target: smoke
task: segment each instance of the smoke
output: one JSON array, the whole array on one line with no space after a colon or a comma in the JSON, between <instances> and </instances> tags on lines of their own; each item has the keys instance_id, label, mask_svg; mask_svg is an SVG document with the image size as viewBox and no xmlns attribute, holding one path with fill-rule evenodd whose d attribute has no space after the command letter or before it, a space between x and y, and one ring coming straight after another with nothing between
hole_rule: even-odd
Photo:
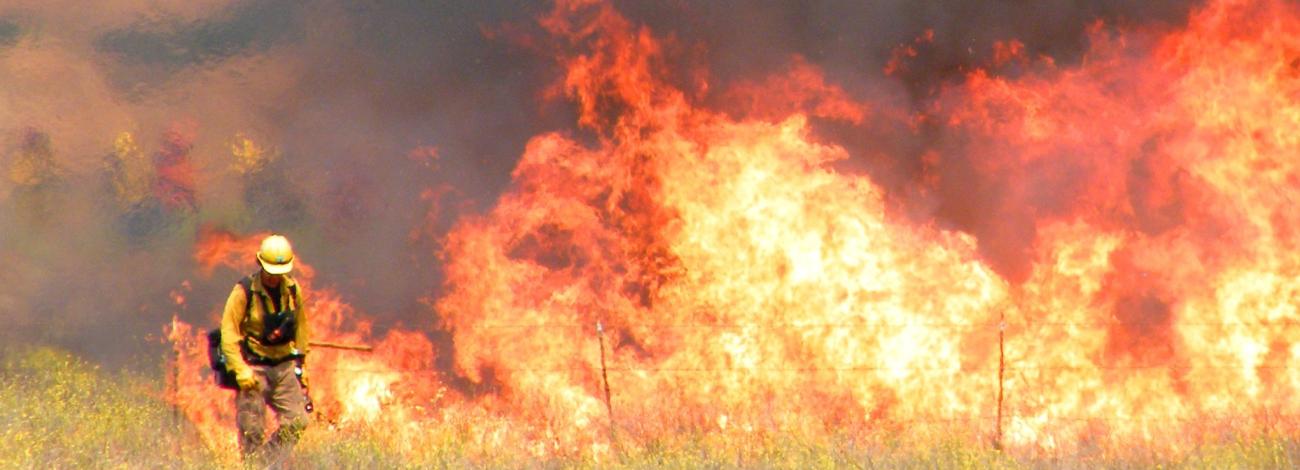
<instances>
[{"instance_id":1,"label":"smoke","mask_svg":"<svg viewBox=\"0 0 1300 470\"><path fill-rule=\"evenodd\" d=\"M422 302L437 285L436 239L461 213L493 203L526 139L549 121L538 117L536 84L545 60L484 40L481 25L525 20L529 10L499 2L474 7L410 3L331 2L313 5L274 1L116 2L91 11L65 2L7 2L0 15L0 221L1 309L14 339L61 344L110 363L138 361L153 365L161 327L174 312L192 324L213 324L221 301L241 272L198 273L192 253L199 231L208 227L240 233L279 231L289 236L326 285L337 286L347 300L385 324L401 322L426 329L431 321Z\"/></svg>"},{"instance_id":2,"label":"smoke","mask_svg":"<svg viewBox=\"0 0 1300 470\"><path fill-rule=\"evenodd\" d=\"M172 313L193 324L215 324L215 312L240 272L200 274L192 257L193 243L204 226L240 233L275 231L287 234L324 284L337 287L344 299L383 324L432 329L428 301L439 294L439 239L460 217L486 210L506 188L528 138L553 129L581 135L571 105L553 97L559 73L544 48L547 38L534 19L549 6L510 0L475 2L281 2L269 0L111 0L91 9L69 1L19 0L0 6L0 247L0 314L12 339L61 344L107 363L146 362L161 350L156 336ZM616 2L621 13L671 39L674 82L702 103L720 103L731 88L809 64L854 100L922 113L971 70L991 64L998 41L1019 40L1026 58L1049 57L1059 64L1077 63L1087 48L1090 23L1177 25L1190 7L1186 2L789 2ZM1022 246L1031 245L1038 207L1026 207L999 184L964 169L968 147L960 137L877 113L860 120L814 119L818 134L850 151L843 170L869 172L903 211L975 234L993 265L1011 278L1023 276ZM1160 201L1140 201L1152 211L1151 227L1169 223ZM882 72L902 46L915 48L893 75ZM1043 184L1071 180L1071 168L1048 168ZM1139 179L1155 170L1134 167ZM1138 298L1134 310L1152 303Z\"/></svg>"}]
</instances>

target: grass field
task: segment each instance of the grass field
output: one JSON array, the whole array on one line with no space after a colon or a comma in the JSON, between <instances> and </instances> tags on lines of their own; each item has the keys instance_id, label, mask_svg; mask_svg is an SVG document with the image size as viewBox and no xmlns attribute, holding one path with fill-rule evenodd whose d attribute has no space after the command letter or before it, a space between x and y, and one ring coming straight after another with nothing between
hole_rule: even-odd
<instances>
[{"instance_id":1,"label":"grass field","mask_svg":"<svg viewBox=\"0 0 1300 470\"><path fill-rule=\"evenodd\" d=\"M1037 455L1000 452L955 432L911 437L906 441L880 436L804 436L792 434L685 433L671 439L621 445L603 452L548 456L510 438L485 440L468 421L494 418L482 416L454 422L416 424L383 422L340 428L321 423L311 427L296 450L295 461L297 468L849 468L1293 468L1300 463L1300 439L1257 432L1194 448L1175 456L1163 456L1139 447L1114 449L1082 455ZM5 352L0 376L0 468L218 468L238 466L234 456L211 452L202 444L195 431L161 399L162 380L119 372L107 372L63 352L46 348L12 348Z\"/></svg>"}]
</instances>

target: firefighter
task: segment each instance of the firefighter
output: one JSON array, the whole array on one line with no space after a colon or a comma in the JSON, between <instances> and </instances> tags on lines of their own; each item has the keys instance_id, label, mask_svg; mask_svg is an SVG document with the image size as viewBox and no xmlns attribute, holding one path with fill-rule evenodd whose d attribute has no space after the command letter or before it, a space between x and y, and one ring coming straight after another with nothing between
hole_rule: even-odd
<instances>
[{"instance_id":1,"label":"firefighter","mask_svg":"<svg viewBox=\"0 0 1300 470\"><path fill-rule=\"evenodd\" d=\"M280 235L270 235L262 241L255 258L261 269L240 281L228 297L221 321L221 349L228 361L227 369L234 375L238 388L235 400L239 444L244 461L260 461L273 465L285 461L309 421L307 389L308 377L303 366L309 347L309 314L302 288L289 274L293 270L294 254L288 239ZM264 427L267 405L277 414L278 428L270 439L266 439Z\"/></svg>"}]
</instances>

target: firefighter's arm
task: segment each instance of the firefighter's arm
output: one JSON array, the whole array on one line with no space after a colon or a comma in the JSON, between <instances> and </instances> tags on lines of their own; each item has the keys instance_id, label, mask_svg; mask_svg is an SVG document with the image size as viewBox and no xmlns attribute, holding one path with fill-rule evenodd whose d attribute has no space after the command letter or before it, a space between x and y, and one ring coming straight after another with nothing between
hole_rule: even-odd
<instances>
[{"instance_id":1,"label":"firefighter's arm","mask_svg":"<svg viewBox=\"0 0 1300 470\"><path fill-rule=\"evenodd\" d=\"M228 298L222 315L221 326L221 350L227 361L227 370L239 377L252 377L251 369L244 359L241 350L241 343L243 336L240 326L246 313L247 299L241 287L236 285Z\"/></svg>"}]
</instances>

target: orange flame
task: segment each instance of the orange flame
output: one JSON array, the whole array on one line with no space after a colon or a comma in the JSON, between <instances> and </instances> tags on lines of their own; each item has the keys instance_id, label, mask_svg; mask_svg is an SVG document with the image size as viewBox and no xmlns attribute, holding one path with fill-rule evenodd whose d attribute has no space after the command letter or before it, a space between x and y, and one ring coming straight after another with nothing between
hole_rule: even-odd
<instances>
[{"instance_id":1,"label":"orange flame","mask_svg":"<svg viewBox=\"0 0 1300 470\"><path fill-rule=\"evenodd\" d=\"M936 171L953 158L967 159L973 177L996 189L993 229L975 235L912 222L891 213L875 181L832 169L849 151L811 137L810 116L829 117L861 125L876 116L912 116L905 111L869 112L802 61L789 74L736 92L744 118L704 108L662 79L664 52L648 29L635 27L605 3L561 0L540 25L569 49L558 54L567 70L558 88L578 105L579 123L600 137L591 145L557 132L533 137L514 172L514 185L488 214L463 219L444 239L445 294L433 303L442 328L450 335L453 373L467 396L445 401L432 346L422 333L393 329L371 355L317 350L311 364L321 416L336 423L446 419L451 409L481 418L478 443L500 444L504 428L529 434L538 454L607 449L609 424L633 441L688 430L835 432L844 428L886 432L929 425L960 429L1016 448L1066 450L1099 442L1180 445L1221 430L1216 424L1243 417L1295 415L1300 375L1296 301L1300 294L1294 203L1300 190L1300 13L1279 1L1220 0L1195 13L1183 31L1111 31L1095 26L1092 49L1079 66L1025 57L1020 42L1003 42L994 59L1025 67L1016 79L978 70L938 95L927 118L960 142L940 142L922 158L925 171ZM311 291L321 337L346 342L372 342L371 323L328 287ZM208 385L178 382L178 401L211 442L234 446L223 395ZM196 255L208 269L246 255L249 239L208 233ZM182 371L203 365L193 330L181 322L170 329ZM944 185L941 175L923 174L928 191Z\"/></svg>"},{"instance_id":2,"label":"orange flame","mask_svg":"<svg viewBox=\"0 0 1300 470\"><path fill-rule=\"evenodd\" d=\"M618 427L644 437L685 428L824 429L850 424L868 429L936 422L977 429L978 436L1004 428L1007 445L1062 449L1097 437L1147 440L1231 414L1294 413L1300 349L1291 346L1297 288L1293 205L1300 182L1298 148L1300 16L1283 2L1221 1L1194 15L1184 32L1093 33L1094 48L1081 66L1065 69L1046 59L1015 80L977 71L938 98L933 114L957 136L979 177L1002 186L1003 213L1028 223L1023 246L999 254L995 231L976 239L966 234L913 225L889 215L877 185L865 177L836 173L828 164L848 157L843 147L811 140L807 116L829 112L858 122L865 112L800 63L790 79L812 81L798 88L773 80L768 100L788 99L797 110L773 120L768 104L754 121L739 121L698 106L661 79L662 50L645 28L636 28L605 4L563 1L541 24L569 46L562 90L579 105L581 123L604 137L592 147L555 133L532 139L514 173L516 187L485 217L464 221L447 237L447 293L436 306L453 338L457 371L471 381L496 385L513 403L508 412L574 443L600 440L606 413L594 326L599 320L609 327L612 403ZM1000 43L997 60L1023 60L1019 42ZM807 93L820 94L836 107L822 108ZM1006 336L1005 357L998 354L1001 328Z\"/></svg>"}]
</instances>

